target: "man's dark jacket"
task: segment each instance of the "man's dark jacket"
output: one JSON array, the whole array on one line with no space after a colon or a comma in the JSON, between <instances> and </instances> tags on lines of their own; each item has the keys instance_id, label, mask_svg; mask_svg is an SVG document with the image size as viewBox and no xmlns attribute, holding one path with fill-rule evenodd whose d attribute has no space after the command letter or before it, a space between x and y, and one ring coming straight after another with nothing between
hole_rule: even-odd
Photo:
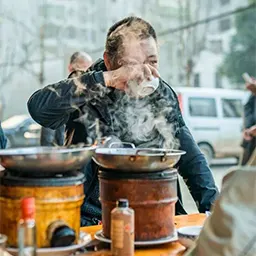
<instances>
[{"instance_id":1,"label":"man's dark jacket","mask_svg":"<svg viewBox=\"0 0 256 256\"><path fill-rule=\"evenodd\" d=\"M32 95L28 102L28 108L33 119L43 126L55 129L66 124L66 131L68 139L74 144L82 142L87 143L91 143L96 139L95 126L95 118L99 119L102 136L116 136L122 141L134 143L138 147L163 147L164 143L173 136L180 142L180 149L187 152L180 160L177 165L177 169L185 181L201 213L209 210L218 193L213 177L204 156L199 149L183 120L176 95L170 86L161 80L157 91L149 96L139 100L129 98L125 93L105 86L103 74L106 69L103 61L99 60L86 72L79 77L64 80L39 90ZM81 209L81 226L96 224L101 220L101 206L99 200L99 185L97 173L98 167L92 160L83 170L86 177L86 181L84 185L86 197ZM145 122L151 117L166 123L160 130L153 126L145 135L142 131L135 134L131 127L143 121L139 120L133 124L130 119L130 115L136 119L136 113L140 113L146 109L150 111L150 116L145 116ZM186 213L182 207L180 191L178 190L179 199L176 205L176 214ZM166 138L166 128L168 128L168 135ZM142 129L147 128L142 125Z\"/></svg>"},{"instance_id":2,"label":"man's dark jacket","mask_svg":"<svg viewBox=\"0 0 256 256\"><path fill-rule=\"evenodd\" d=\"M43 146L63 146L64 144L64 140L65 128L66 127L62 126L55 130L51 130L53 129L43 127L41 128L40 145Z\"/></svg>"}]
</instances>

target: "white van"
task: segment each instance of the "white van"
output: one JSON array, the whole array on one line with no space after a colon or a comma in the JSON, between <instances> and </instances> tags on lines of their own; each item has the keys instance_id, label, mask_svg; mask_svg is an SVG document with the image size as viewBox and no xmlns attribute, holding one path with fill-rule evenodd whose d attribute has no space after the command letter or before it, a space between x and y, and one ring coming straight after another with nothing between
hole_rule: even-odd
<instances>
[{"instance_id":1,"label":"white van","mask_svg":"<svg viewBox=\"0 0 256 256\"><path fill-rule=\"evenodd\" d=\"M243 106L248 97L248 93L243 91L236 90L209 88L192 88L178 87L174 89L177 93L182 113L185 121L201 150L205 155L210 165L212 158L233 157L239 158L242 151L242 149L240 145L242 140L243 117Z\"/></svg>"}]
</instances>

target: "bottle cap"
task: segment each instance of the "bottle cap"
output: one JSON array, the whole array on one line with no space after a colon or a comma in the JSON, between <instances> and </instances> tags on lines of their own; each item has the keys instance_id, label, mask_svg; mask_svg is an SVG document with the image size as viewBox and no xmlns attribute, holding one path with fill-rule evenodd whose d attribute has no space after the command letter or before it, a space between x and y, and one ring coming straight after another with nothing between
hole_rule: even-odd
<instances>
[{"instance_id":1,"label":"bottle cap","mask_svg":"<svg viewBox=\"0 0 256 256\"><path fill-rule=\"evenodd\" d=\"M34 219L35 217L35 198L31 197L26 197L28 198L23 198L21 202L22 219Z\"/></svg>"},{"instance_id":2,"label":"bottle cap","mask_svg":"<svg viewBox=\"0 0 256 256\"><path fill-rule=\"evenodd\" d=\"M129 201L126 199L119 199L117 202L117 207L121 208L125 208L129 207Z\"/></svg>"}]
</instances>

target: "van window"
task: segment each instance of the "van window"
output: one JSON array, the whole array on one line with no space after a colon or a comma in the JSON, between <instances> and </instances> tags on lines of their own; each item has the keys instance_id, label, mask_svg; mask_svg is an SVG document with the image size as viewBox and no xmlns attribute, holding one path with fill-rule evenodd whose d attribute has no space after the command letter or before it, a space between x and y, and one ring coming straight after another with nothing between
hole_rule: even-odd
<instances>
[{"instance_id":1,"label":"van window","mask_svg":"<svg viewBox=\"0 0 256 256\"><path fill-rule=\"evenodd\" d=\"M189 111L191 116L198 117L217 117L217 113L216 102L214 98L204 98L194 97L190 97L189 100Z\"/></svg>"},{"instance_id":2,"label":"van window","mask_svg":"<svg viewBox=\"0 0 256 256\"><path fill-rule=\"evenodd\" d=\"M223 117L230 118L238 118L242 117L243 108L242 105L242 100L238 99L222 99L222 105L223 113Z\"/></svg>"}]
</instances>

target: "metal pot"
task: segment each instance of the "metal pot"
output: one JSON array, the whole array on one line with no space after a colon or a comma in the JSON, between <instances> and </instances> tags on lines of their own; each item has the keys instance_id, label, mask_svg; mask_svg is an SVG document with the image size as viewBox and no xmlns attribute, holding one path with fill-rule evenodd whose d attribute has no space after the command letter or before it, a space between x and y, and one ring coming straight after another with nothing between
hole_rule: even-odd
<instances>
[{"instance_id":1,"label":"metal pot","mask_svg":"<svg viewBox=\"0 0 256 256\"><path fill-rule=\"evenodd\" d=\"M43 147L38 147L20 148L0 150L0 164L7 169L15 171L28 172L32 173L36 172L57 173L61 173L69 171L79 169L87 163L91 158L96 148L95 145L94 147L74 148Z\"/></svg>"},{"instance_id":2,"label":"metal pot","mask_svg":"<svg viewBox=\"0 0 256 256\"><path fill-rule=\"evenodd\" d=\"M114 145L120 145L120 143L111 143L109 148L97 148L93 157L93 158L98 165L106 169L110 169L114 170L127 172L128 171L141 172L160 171L165 169L174 167L179 160L181 155L185 154L185 151L175 150L169 149L147 148L135 148L134 144L128 143L121 143L121 144L125 145L129 144L133 148L113 148Z\"/></svg>"}]
</instances>

